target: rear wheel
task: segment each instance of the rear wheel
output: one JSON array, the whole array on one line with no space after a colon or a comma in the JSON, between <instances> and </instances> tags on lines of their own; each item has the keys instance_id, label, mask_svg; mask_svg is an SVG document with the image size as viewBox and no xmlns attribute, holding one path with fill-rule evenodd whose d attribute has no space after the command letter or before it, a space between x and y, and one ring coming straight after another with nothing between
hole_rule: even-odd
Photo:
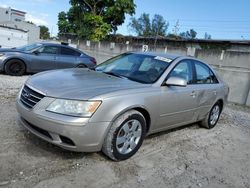
<instances>
[{"instance_id":1,"label":"rear wheel","mask_svg":"<svg viewBox=\"0 0 250 188\"><path fill-rule=\"evenodd\" d=\"M201 126L209 129L213 128L217 123L219 119L222 109L221 105L219 105L221 104L217 102L211 109L210 111L204 120L203 119L200 123Z\"/></svg>"},{"instance_id":2,"label":"rear wheel","mask_svg":"<svg viewBox=\"0 0 250 188\"><path fill-rule=\"evenodd\" d=\"M15 59L11 59L13 60L9 60L5 65L5 70L6 74L14 76L20 76L24 74L25 73L25 69L26 69L25 65L21 60Z\"/></svg>"},{"instance_id":3,"label":"rear wheel","mask_svg":"<svg viewBox=\"0 0 250 188\"><path fill-rule=\"evenodd\" d=\"M83 64L79 64L78 66L77 64L77 68L87 68L87 66Z\"/></svg>"},{"instance_id":4,"label":"rear wheel","mask_svg":"<svg viewBox=\"0 0 250 188\"><path fill-rule=\"evenodd\" d=\"M131 110L127 112L126 112L117 118L113 123L105 139L102 150L104 154L105 154L111 159L116 161L123 160L127 159L134 155L139 149L142 144L146 131L146 123L145 119L141 113L135 110Z\"/></svg>"}]
</instances>

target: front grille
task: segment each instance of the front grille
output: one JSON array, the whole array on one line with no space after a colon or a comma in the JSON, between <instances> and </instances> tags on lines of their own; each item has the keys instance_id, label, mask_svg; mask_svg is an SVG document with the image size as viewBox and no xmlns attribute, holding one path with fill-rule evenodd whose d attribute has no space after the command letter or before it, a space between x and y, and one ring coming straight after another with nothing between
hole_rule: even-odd
<instances>
[{"instance_id":1,"label":"front grille","mask_svg":"<svg viewBox=\"0 0 250 188\"><path fill-rule=\"evenodd\" d=\"M25 85L21 93L20 100L24 106L25 106L30 109L34 107L41 99L45 97L44 95L35 91L29 87Z\"/></svg>"}]
</instances>

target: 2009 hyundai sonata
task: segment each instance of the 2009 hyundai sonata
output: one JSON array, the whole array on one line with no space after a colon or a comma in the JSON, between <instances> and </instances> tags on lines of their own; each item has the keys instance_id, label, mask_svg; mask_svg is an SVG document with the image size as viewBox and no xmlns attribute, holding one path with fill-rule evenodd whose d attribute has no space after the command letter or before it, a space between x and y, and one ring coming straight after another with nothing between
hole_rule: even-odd
<instances>
[{"instance_id":1,"label":"2009 hyundai sonata","mask_svg":"<svg viewBox=\"0 0 250 188\"><path fill-rule=\"evenodd\" d=\"M199 122L202 127L212 128L216 125L226 101L229 90L227 86L208 65L194 58L154 53L125 53L109 60L97 66L94 70L84 69L69 69L49 71L37 74L28 79L19 94L17 101L17 108L22 125L37 136L45 140L68 150L87 152L102 151L110 158L114 160L124 160L135 154L141 146L146 135L192 123Z\"/></svg>"}]
</instances>

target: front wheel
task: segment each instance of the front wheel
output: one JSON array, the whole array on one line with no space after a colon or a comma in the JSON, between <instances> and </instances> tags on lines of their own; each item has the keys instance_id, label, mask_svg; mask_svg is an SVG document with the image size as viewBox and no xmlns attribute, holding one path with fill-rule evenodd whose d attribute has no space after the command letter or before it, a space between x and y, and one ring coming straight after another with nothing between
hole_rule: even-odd
<instances>
[{"instance_id":1,"label":"front wheel","mask_svg":"<svg viewBox=\"0 0 250 188\"><path fill-rule=\"evenodd\" d=\"M209 129L213 128L217 123L219 119L222 109L221 105L217 102L211 109L210 111L204 120L203 119L200 123L201 126Z\"/></svg>"},{"instance_id":2,"label":"front wheel","mask_svg":"<svg viewBox=\"0 0 250 188\"><path fill-rule=\"evenodd\" d=\"M143 141L146 133L146 122L144 116L139 112L135 110L131 110L126 112L117 118L113 123L104 141L103 147L102 149L103 153L113 160L118 161L127 159L134 155L139 149L142 144Z\"/></svg>"},{"instance_id":3,"label":"front wheel","mask_svg":"<svg viewBox=\"0 0 250 188\"><path fill-rule=\"evenodd\" d=\"M13 60L9 60L5 65L5 70L6 74L14 76L20 76L24 74L25 72L25 65L21 60L15 59L11 59Z\"/></svg>"}]
</instances>

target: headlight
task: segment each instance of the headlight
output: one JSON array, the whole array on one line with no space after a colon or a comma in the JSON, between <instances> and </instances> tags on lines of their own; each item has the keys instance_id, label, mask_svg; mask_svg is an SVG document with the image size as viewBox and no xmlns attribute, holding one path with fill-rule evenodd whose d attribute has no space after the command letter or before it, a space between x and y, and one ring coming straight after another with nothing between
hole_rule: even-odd
<instances>
[{"instance_id":1,"label":"headlight","mask_svg":"<svg viewBox=\"0 0 250 188\"><path fill-rule=\"evenodd\" d=\"M6 55L4 53L0 53L0 57Z\"/></svg>"},{"instance_id":2,"label":"headlight","mask_svg":"<svg viewBox=\"0 0 250 188\"><path fill-rule=\"evenodd\" d=\"M48 106L46 110L52 112L66 115L82 117L91 117L95 112L100 105L101 103L101 101L86 101L70 100L60 99L56 99Z\"/></svg>"}]
</instances>

